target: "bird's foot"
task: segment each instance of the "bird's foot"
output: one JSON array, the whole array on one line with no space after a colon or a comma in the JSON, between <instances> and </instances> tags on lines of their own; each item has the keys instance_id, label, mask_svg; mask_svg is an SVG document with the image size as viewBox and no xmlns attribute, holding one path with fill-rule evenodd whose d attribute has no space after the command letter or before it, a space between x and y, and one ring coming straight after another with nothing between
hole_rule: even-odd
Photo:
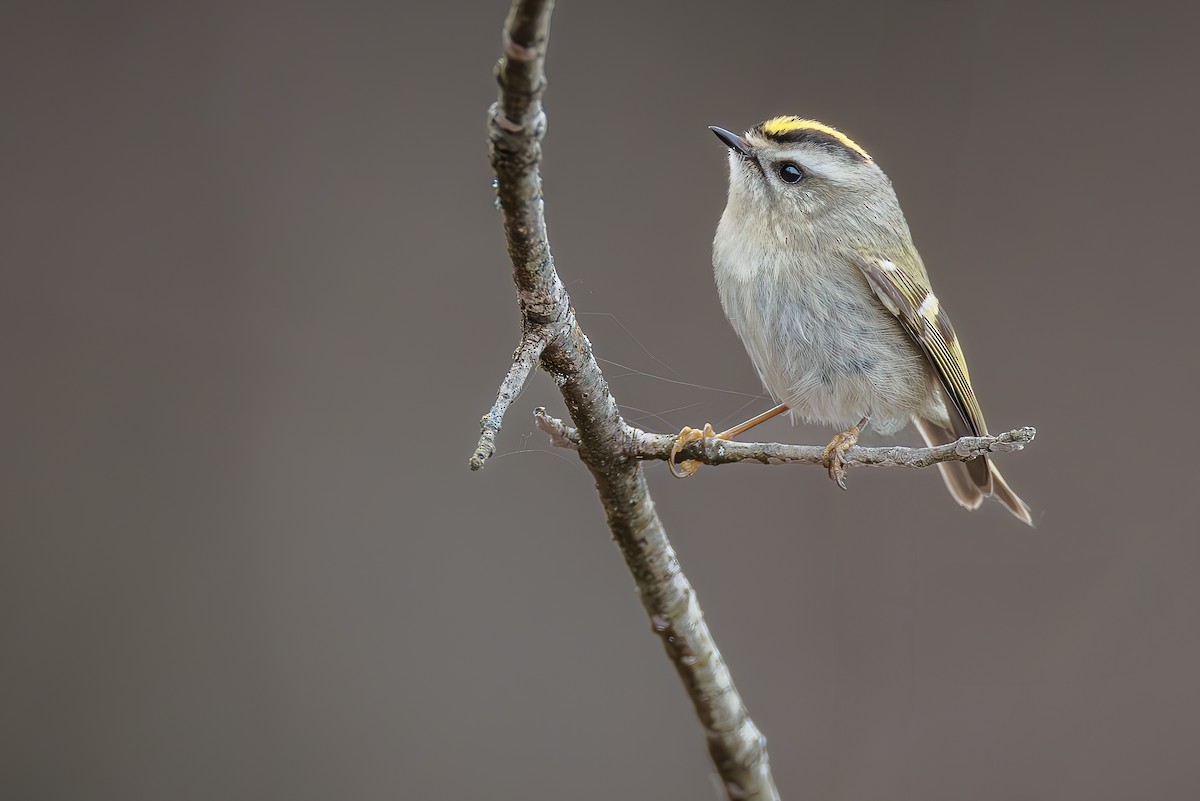
<instances>
[{"instance_id":1,"label":"bird's foot","mask_svg":"<svg viewBox=\"0 0 1200 801\"><path fill-rule=\"evenodd\" d=\"M680 432L671 450L668 460L668 466L673 476L680 479L688 478L702 467L702 462L694 460L684 460L676 464L676 457L680 449L694 441L723 436L716 433L710 423L706 423L703 428L699 430L686 426Z\"/></svg>"},{"instance_id":2,"label":"bird's foot","mask_svg":"<svg viewBox=\"0 0 1200 801\"><path fill-rule=\"evenodd\" d=\"M846 480L845 457L848 450L857 444L860 435L866 423L866 417L860 423L834 436L823 452L823 463L827 468L830 478L837 483L841 489L846 490Z\"/></svg>"}]
</instances>

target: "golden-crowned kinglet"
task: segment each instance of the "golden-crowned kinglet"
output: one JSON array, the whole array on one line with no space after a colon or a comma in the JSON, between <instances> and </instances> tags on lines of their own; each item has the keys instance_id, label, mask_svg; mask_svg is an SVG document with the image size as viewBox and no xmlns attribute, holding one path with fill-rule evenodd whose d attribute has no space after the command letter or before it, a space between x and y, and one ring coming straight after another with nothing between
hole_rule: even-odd
<instances>
[{"instance_id":1,"label":"golden-crowned kinglet","mask_svg":"<svg viewBox=\"0 0 1200 801\"><path fill-rule=\"evenodd\" d=\"M862 147L841 132L816 121L787 116L763 122L741 136L715 126L711 129L729 149L730 180L728 201L715 235L713 258L716 281L724 311L743 342L763 382L779 407L719 436L731 437L780 412L845 429L825 451L832 478L844 487L843 457L868 420L880 434L894 433L912 420L929 446L968 436L988 433L954 329L935 295L888 177ZM953 498L966 509L978 509L984 497L995 497L1020 519L1031 525L1030 512L985 456L966 462L947 462L937 465ZM686 428L680 442L701 434Z\"/></svg>"}]
</instances>

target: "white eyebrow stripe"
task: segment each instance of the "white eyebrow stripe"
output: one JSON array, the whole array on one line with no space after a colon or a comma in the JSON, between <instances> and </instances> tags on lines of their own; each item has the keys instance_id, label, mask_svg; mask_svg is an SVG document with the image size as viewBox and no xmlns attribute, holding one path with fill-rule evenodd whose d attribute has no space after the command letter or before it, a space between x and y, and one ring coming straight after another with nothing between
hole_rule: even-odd
<instances>
[{"instance_id":1,"label":"white eyebrow stripe","mask_svg":"<svg viewBox=\"0 0 1200 801\"><path fill-rule=\"evenodd\" d=\"M777 163L790 161L799 165L807 171L822 178L835 182L846 182L854 176L854 170L842 156L823 152L816 148L811 147L800 149L784 149L770 155L771 159Z\"/></svg>"}]
</instances>

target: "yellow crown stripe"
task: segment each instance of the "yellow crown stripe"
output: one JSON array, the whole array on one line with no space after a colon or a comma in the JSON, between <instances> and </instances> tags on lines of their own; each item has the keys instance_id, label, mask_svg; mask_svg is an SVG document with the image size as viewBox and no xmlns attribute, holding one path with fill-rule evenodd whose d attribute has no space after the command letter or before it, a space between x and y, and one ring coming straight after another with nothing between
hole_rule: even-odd
<instances>
[{"instance_id":1,"label":"yellow crown stripe","mask_svg":"<svg viewBox=\"0 0 1200 801\"><path fill-rule=\"evenodd\" d=\"M781 137L794 132L806 130L818 132L832 137L867 160L871 160L871 156L859 145L852 139L836 129L815 120L801 118L796 116L779 116L766 121L760 125L760 130L767 136Z\"/></svg>"}]
</instances>

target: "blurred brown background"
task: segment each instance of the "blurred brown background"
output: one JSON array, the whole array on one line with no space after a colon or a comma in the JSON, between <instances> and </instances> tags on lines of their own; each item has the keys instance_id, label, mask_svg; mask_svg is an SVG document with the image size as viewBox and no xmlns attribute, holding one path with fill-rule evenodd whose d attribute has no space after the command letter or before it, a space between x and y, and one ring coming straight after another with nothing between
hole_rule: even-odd
<instances>
[{"instance_id":1,"label":"blurred brown background","mask_svg":"<svg viewBox=\"0 0 1200 801\"><path fill-rule=\"evenodd\" d=\"M532 407L562 408L544 375L515 404L488 469L471 475L465 464L519 331L485 151L484 122L506 3L44 3L7 6L0 60L3 89L0 552L0 796L15 799L714 798L701 731L634 594L584 468L532 430ZM780 112L814 116L850 131L891 173L940 296L957 322L991 427L1038 426L1035 445L999 461L1039 525L1029 532L994 503L971 515L954 506L934 471L855 471L843 494L817 468L730 467L675 483L661 464L649 467L654 497L771 754L784 797L855 799L1111 799L1200 797L1200 602L1196 440L1197 354L1195 18L1150 8L1018 3L562 3L553 22L544 170L551 237L561 271L628 416L652 430L734 421L767 406L748 359L720 312L709 264L710 239L725 198L724 150L704 126L746 127ZM775 422L761 437L823 444L832 432Z\"/></svg>"}]
</instances>

